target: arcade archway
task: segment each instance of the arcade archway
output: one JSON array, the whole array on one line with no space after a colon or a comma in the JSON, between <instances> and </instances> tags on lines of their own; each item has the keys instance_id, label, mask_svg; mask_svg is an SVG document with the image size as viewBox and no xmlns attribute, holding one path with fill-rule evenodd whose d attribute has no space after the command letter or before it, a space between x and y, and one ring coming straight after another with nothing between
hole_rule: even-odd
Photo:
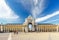
<instances>
[{"instance_id":1,"label":"arcade archway","mask_svg":"<svg viewBox=\"0 0 59 40\"><path fill-rule=\"evenodd\" d=\"M32 23L28 23L28 32L32 32L32 27L33 27Z\"/></svg>"}]
</instances>

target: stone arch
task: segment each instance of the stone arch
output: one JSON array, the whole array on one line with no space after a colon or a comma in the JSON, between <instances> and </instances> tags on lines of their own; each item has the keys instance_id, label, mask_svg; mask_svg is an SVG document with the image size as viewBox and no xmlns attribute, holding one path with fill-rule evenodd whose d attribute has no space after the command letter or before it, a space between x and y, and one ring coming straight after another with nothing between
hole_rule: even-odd
<instances>
[{"instance_id":1,"label":"stone arch","mask_svg":"<svg viewBox=\"0 0 59 40\"><path fill-rule=\"evenodd\" d=\"M30 15L30 17L29 15L27 19L26 17L24 24L27 25L25 31L27 29L28 31L28 24L32 24L32 31L35 31L34 24L35 26L35 21L33 17Z\"/></svg>"}]
</instances>

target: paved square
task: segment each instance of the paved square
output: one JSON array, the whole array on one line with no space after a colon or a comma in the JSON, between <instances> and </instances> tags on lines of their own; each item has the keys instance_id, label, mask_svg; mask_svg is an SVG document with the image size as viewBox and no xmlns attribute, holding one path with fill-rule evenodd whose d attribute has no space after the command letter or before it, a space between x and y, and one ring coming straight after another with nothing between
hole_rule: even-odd
<instances>
[{"instance_id":1,"label":"paved square","mask_svg":"<svg viewBox=\"0 0 59 40\"><path fill-rule=\"evenodd\" d=\"M59 32L34 32L30 33L32 32L27 33L19 32L18 34L10 33L0 33L0 40L59 40Z\"/></svg>"}]
</instances>

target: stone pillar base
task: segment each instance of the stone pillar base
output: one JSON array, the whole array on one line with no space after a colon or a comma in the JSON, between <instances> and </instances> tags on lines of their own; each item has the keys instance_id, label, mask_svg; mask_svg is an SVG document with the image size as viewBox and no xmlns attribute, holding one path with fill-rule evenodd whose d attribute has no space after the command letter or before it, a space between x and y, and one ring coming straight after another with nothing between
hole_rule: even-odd
<instances>
[{"instance_id":1,"label":"stone pillar base","mask_svg":"<svg viewBox=\"0 0 59 40\"><path fill-rule=\"evenodd\" d=\"M28 32L28 29L29 28L25 27L25 32Z\"/></svg>"},{"instance_id":2,"label":"stone pillar base","mask_svg":"<svg viewBox=\"0 0 59 40\"><path fill-rule=\"evenodd\" d=\"M32 27L32 31L35 31L35 29L36 28Z\"/></svg>"}]
</instances>

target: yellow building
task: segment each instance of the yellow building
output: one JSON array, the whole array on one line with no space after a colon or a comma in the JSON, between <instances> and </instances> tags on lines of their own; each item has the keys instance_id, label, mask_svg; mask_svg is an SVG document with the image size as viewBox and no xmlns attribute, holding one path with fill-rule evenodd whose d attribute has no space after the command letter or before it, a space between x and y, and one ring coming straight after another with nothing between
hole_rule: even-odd
<instances>
[{"instance_id":1,"label":"yellow building","mask_svg":"<svg viewBox=\"0 0 59 40\"><path fill-rule=\"evenodd\" d=\"M19 32L32 32L30 31L35 32L58 32L59 30L59 25L47 24L37 24L35 23L35 19L33 17L29 16L30 17L26 18L24 23L22 24L3 24L5 25L1 24L0 25L0 31L7 32L12 32L16 30ZM29 24L32 25L30 29Z\"/></svg>"}]
</instances>

